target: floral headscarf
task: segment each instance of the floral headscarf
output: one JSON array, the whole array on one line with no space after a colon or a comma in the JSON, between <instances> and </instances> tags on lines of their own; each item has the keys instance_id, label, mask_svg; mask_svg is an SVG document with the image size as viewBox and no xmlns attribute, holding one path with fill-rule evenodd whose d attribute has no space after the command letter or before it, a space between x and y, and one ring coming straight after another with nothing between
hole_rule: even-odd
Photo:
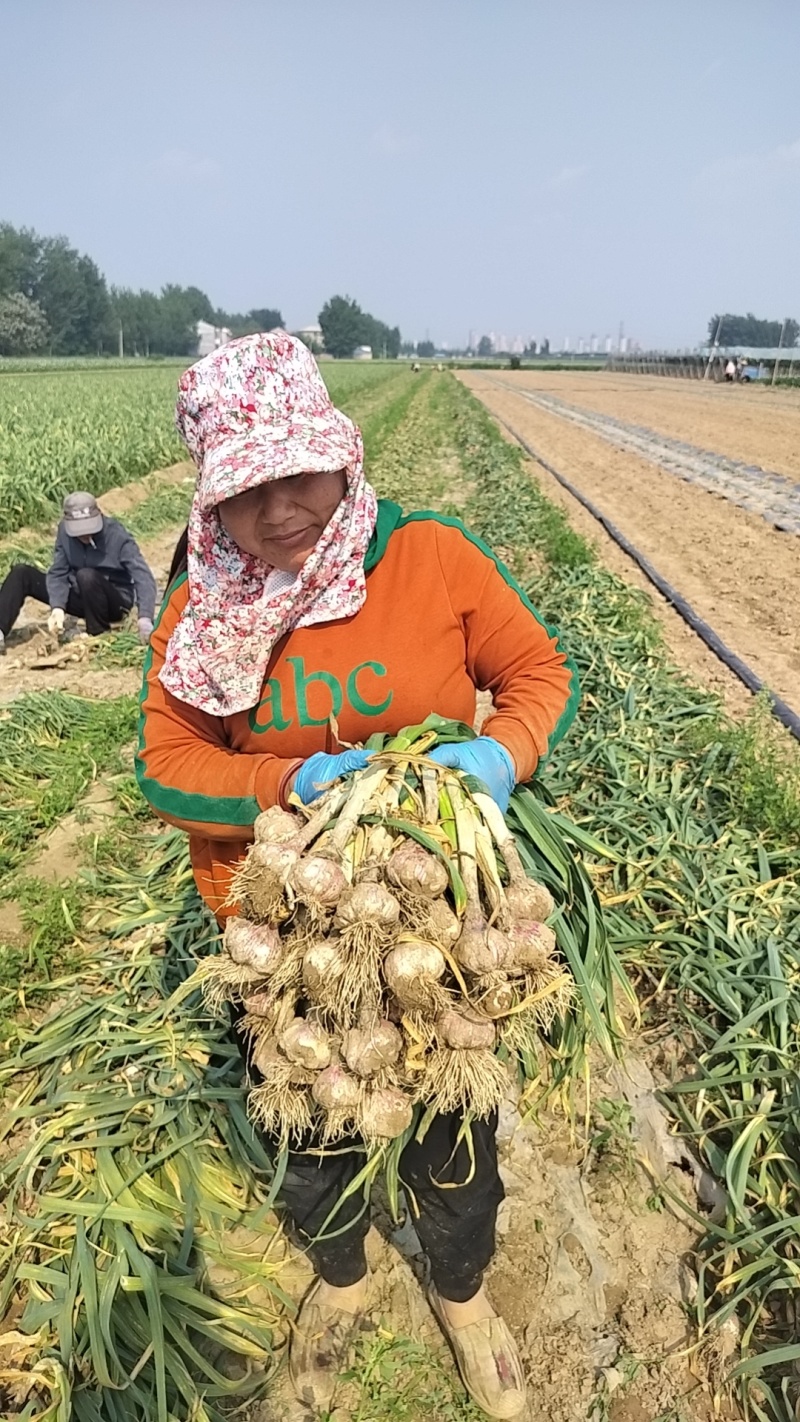
<instances>
[{"instance_id":1,"label":"floral headscarf","mask_svg":"<svg viewBox=\"0 0 800 1422\"><path fill-rule=\"evenodd\" d=\"M181 378L176 413L177 426L197 465L199 476L189 521L188 560L189 599L169 642L160 681L178 699L219 717L251 708L259 699L273 646L290 630L355 615L367 598L363 563L378 513L376 495L364 478L362 441L359 430L331 401L313 356L301 342L279 330L234 340L188 369ZM216 508L221 501L268 481L307 472L332 472L346 470L346 493L297 576L292 580L241 549L223 528Z\"/></svg>"}]
</instances>

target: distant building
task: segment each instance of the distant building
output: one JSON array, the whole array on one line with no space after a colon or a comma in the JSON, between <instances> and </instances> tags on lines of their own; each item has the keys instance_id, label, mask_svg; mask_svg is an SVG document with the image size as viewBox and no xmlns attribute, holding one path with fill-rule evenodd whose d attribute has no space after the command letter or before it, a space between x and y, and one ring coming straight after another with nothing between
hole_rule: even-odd
<instances>
[{"instance_id":1,"label":"distant building","mask_svg":"<svg viewBox=\"0 0 800 1422\"><path fill-rule=\"evenodd\" d=\"M306 344L311 349L320 351L324 350L324 339L322 329L319 324L310 324L305 327L298 329L294 334Z\"/></svg>"},{"instance_id":2,"label":"distant building","mask_svg":"<svg viewBox=\"0 0 800 1422\"><path fill-rule=\"evenodd\" d=\"M196 353L199 358L208 355L228 342L232 339L232 333L228 328L217 327L205 321L200 320L196 323L197 345Z\"/></svg>"},{"instance_id":3,"label":"distant building","mask_svg":"<svg viewBox=\"0 0 800 1422\"><path fill-rule=\"evenodd\" d=\"M371 360L373 357L372 347L369 345L358 345L353 352L353 359L360 360Z\"/></svg>"}]
</instances>

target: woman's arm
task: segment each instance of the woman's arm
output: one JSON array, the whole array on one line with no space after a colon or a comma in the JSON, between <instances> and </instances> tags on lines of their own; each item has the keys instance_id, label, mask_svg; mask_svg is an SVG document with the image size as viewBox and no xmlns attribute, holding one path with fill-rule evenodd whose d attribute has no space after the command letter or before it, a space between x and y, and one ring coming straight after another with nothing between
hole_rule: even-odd
<instances>
[{"instance_id":1,"label":"woman's arm","mask_svg":"<svg viewBox=\"0 0 800 1422\"><path fill-rule=\"evenodd\" d=\"M222 720L183 704L162 687L159 677L169 639L187 599L185 579L173 591L156 622L145 664L136 773L141 790L155 812L168 823L215 840L245 840L252 837L253 821L262 810L281 801L286 785L302 761L284 759L268 754L243 754L228 747Z\"/></svg>"},{"instance_id":2,"label":"woman's arm","mask_svg":"<svg viewBox=\"0 0 800 1422\"><path fill-rule=\"evenodd\" d=\"M499 741L511 754L519 781L526 781L567 731L576 713L579 697L578 672L562 647L556 630L545 623L508 571L481 542L459 526L439 524L436 531L440 560L454 612L464 626L467 654L467 669L476 686L492 693L494 708L481 733Z\"/></svg>"}]
</instances>

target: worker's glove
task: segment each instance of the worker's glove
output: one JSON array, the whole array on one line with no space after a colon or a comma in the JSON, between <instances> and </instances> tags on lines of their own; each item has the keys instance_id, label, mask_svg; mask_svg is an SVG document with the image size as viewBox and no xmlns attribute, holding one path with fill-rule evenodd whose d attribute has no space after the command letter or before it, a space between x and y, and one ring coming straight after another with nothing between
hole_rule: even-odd
<instances>
[{"instance_id":1,"label":"worker's glove","mask_svg":"<svg viewBox=\"0 0 800 1422\"><path fill-rule=\"evenodd\" d=\"M65 611L61 608L52 608L47 624L48 633L58 636L64 631L65 615Z\"/></svg>"},{"instance_id":2,"label":"worker's glove","mask_svg":"<svg viewBox=\"0 0 800 1422\"><path fill-rule=\"evenodd\" d=\"M149 641L154 625L151 619L140 617L137 622L139 639L145 646Z\"/></svg>"},{"instance_id":3,"label":"worker's glove","mask_svg":"<svg viewBox=\"0 0 800 1422\"><path fill-rule=\"evenodd\" d=\"M335 755L319 752L309 757L300 767L294 779L293 790L304 804L310 804L321 795L330 783L347 773L364 768L370 757L367 751L359 749L351 749Z\"/></svg>"},{"instance_id":4,"label":"worker's glove","mask_svg":"<svg viewBox=\"0 0 800 1422\"><path fill-rule=\"evenodd\" d=\"M480 780L503 813L507 812L510 796L516 782L516 770L511 755L503 745L491 738L482 736L472 740L443 745L430 752L430 758L440 765L459 770Z\"/></svg>"}]
</instances>

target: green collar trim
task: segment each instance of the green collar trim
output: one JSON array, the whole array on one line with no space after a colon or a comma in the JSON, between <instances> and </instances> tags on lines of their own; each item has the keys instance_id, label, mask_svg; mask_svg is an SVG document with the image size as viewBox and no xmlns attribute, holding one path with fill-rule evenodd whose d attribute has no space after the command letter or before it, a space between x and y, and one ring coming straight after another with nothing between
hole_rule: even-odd
<instances>
[{"instance_id":1,"label":"green collar trim","mask_svg":"<svg viewBox=\"0 0 800 1422\"><path fill-rule=\"evenodd\" d=\"M401 507L389 500L382 499L378 500L378 511L376 524L364 559L364 566L365 572L371 571L383 557L392 534L400 524L403 519L403 513Z\"/></svg>"}]
</instances>

